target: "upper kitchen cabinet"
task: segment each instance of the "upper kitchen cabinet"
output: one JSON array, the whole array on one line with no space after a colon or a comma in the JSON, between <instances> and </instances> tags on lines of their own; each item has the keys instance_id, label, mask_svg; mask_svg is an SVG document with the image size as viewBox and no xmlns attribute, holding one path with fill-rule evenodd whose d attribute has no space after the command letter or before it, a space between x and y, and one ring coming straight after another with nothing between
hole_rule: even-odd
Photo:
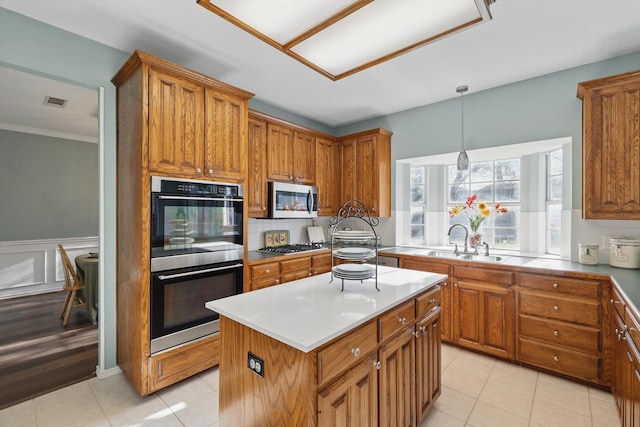
<instances>
[{"instance_id":1,"label":"upper kitchen cabinet","mask_svg":"<svg viewBox=\"0 0 640 427\"><path fill-rule=\"evenodd\" d=\"M640 70L581 83L578 86L578 97L583 101L583 217L587 219L640 219Z\"/></svg>"},{"instance_id":2,"label":"upper kitchen cabinet","mask_svg":"<svg viewBox=\"0 0 640 427\"><path fill-rule=\"evenodd\" d=\"M342 198L346 200L355 198L361 200L369 209L372 216L389 217L391 213L391 151L390 146L392 133L382 128L345 136L340 139L343 151L342 174L343 181L342 188Z\"/></svg>"},{"instance_id":3,"label":"upper kitchen cabinet","mask_svg":"<svg viewBox=\"0 0 640 427\"><path fill-rule=\"evenodd\" d=\"M248 210L248 216L256 218L266 218L268 215L267 205L268 201L266 156L267 150L267 121L255 117L250 113L248 125L248 180L245 189L245 200Z\"/></svg>"},{"instance_id":4,"label":"upper kitchen cabinet","mask_svg":"<svg viewBox=\"0 0 640 427\"><path fill-rule=\"evenodd\" d=\"M243 182L246 174L246 140L248 101L252 94L164 60L137 50L114 78L113 83L119 88L129 88L137 91L138 103L126 107L139 110L142 115L139 125L141 146L148 151L148 168L152 172L164 175L188 178L208 178Z\"/></svg>"},{"instance_id":5,"label":"upper kitchen cabinet","mask_svg":"<svg viewBox=\"0 0 640 427\"><path fill-rule=\"evenodd\" d=\"M267 176L269 180L290 182L310 185L315 184L315 136L308 132L291 127L281 123L269 123L267 138Z\"/></svg>"},{"instance_id":6,"label":"upper kitchen cabinet","mask_svg":"<svg viewBox=\"0 0 640 427\"><path fill-rule=\"evenodd\" d=\"M205 114L204 175L239 181L244 181L247 154L246 135L248 111L247 100L213 88L205 88Z\"/></svg>"},{"instance_id":7,"label":"upper kitchen cabinet","mask_svg":"<svg viewBox=\"0 0 640 427\"><path fill-rule=\"evenodd\" d=\"M341 164L342 152L341 145L332 139L321 137L316 137L316 184L318 188L318 214L321 216L331 216L336 214L341 204Z\"/></svg>"}]
</instances>

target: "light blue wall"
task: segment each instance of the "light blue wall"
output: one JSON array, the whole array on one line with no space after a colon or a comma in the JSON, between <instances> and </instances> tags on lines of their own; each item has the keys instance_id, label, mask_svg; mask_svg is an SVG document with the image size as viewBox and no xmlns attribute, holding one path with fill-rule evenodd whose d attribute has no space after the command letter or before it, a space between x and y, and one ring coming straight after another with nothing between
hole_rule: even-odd
<instances>
[{"instance_id":1,"label":"light blue wall","mask_svg":"<svg viewBox=\"0 0 640 427\"><path fill-rule=\"evenodd\" d=\"M99 236L98 144L81 142L10 131L0 129L0 193L2 200L0 208L0 241L32 240L95 236Z\"/></svg>"},{"instance_id":2,"label":"light blue wall","mask_svg":"<svg viewBox=\"0 0 640 427\"><path fill-rule=\"evenodd\" d=\"M465 146L467 150L564 137L572 137L572 209L581 209L582 137L581 123L582 101L576 97L578 83L640 68L640 52L608 60L566 70L480 92L474 93L472 86L465 95ZM452 86L453 99L337 128L334 133L339 136L377 127L383 127L393 132L392 143L392 180L395 179L395 160L459 151L461 138L460 100Z\"/></svg>"},{"instance_id":3,"label":"light blue wall","mask_svg":"<svg viewBox=\"0 0 640 427\"><path fill-rule=\"evenodd\" d=\"M110 81L112 77L129 56L128 54L31 19L7 10L0 8L0 64L73 83L98 90L101 86L105 88L104 128L105 132L103 151L105 171L104 199L101 206L105 220L104 253L100 255L105 267L104 284L104 331L105 369L116 367L115 264L115 157L116 126L115 113L115 89ZM15 176L16 181L22 176Z\"/></svg>"}]
</instances>

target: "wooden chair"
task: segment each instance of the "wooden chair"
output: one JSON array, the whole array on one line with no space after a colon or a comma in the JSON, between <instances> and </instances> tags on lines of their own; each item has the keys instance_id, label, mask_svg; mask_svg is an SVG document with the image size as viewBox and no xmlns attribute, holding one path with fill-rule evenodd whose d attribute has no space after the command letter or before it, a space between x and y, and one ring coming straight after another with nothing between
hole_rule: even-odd
<instances>
[{"instance_id":1,"label":"wooden chair","mask_svg":"<svg viewBox=\"0 0 640 427\"><path fill-rule=\"evenodd\" d=\"M85 287L84 283L79 279L73 266L65 250L61 244L58 245L60 251L63 267L65 279L63 288L68 292L60 316L64 318L63 325L66 327L72 308L77 307L85 306L87 302L78 295L78 291L84 289Z\"/></svg>"}]
</instances>

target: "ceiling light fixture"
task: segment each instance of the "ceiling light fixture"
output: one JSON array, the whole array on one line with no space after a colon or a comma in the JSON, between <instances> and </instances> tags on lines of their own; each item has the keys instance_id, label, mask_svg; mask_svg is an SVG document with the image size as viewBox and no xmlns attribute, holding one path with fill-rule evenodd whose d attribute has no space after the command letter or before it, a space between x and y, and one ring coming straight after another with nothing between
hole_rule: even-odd
<instances>
[{"instance_id":1,"label":"ceiling light fixture","mask_svg":"<svg viewBox=\"0 0 640 427\"><path fill-rule=\"evenodd\" d=\"M461 103L461 132L462 136L461 141L461 150L458 156L457 161L457 170L469 170L469 161L468 156L464 148L464 109L463 94L468 90L468 86L464 85L456 88L456 92L460 93Z\"/></svg>"},{"instance_id":2,"label":"ceiling light fixture","mask_svg":"<svg viewBox=\"0 0 640 427\"><path fill-rule=\"evenodd\" d=\"M489 8L496 0L332 0L197 0L198 4L334 81L338 80L480 23L492 20Z\"/></svg>"}]
</instances>

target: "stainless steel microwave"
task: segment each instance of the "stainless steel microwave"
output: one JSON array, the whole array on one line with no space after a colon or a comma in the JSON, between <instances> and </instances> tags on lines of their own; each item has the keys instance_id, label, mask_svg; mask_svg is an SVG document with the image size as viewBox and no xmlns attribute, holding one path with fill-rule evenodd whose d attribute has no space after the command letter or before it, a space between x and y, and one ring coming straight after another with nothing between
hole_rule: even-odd
<instances>
[{"instance_id":1,"label":"stainless steel microwave","mask_svg":"<svg viewBox=\"0 0 640 427\"><path fill-rule=\"evenodd\" d=\"M313 186L279 182L269 182L268 186L269 190L269 216L272 218L312 218L317 217L318 211L318 192L317 187Z\"/></svg>"}]
</instances>

